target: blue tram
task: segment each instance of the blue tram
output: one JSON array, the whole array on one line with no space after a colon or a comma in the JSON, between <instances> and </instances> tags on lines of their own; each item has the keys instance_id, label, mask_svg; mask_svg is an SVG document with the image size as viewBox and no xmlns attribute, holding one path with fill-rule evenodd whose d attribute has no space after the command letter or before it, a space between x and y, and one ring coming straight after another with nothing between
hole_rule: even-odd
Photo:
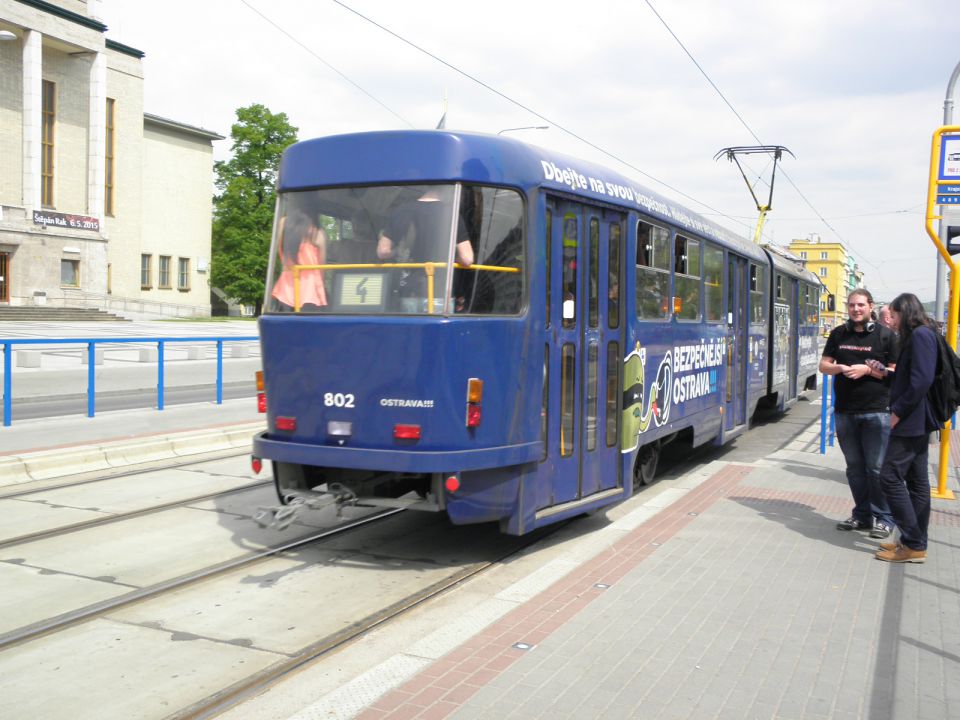
<instances>
[{"instance_id":1,"label":"blue tram","mask_svg":"<svg viewBox=\"0 0 960 720\"><path fill-rule=\"evenodd\" d=\"M456 524L498 521L503 532L517 534L627 498L637 486L652 481L662 444L673 439L721 445L745 431L761 400L785 408L816 383L817 278L778 254L743 239L608 169L498 136L440 131L401 131L342 135L299 142L286 150L280 167L277 210L264 313L259 320L267 430L254 438L254 463L269 459L282 503L324 498L332 502L405 507L444 512Z\"/></svg>"}]
</instances>

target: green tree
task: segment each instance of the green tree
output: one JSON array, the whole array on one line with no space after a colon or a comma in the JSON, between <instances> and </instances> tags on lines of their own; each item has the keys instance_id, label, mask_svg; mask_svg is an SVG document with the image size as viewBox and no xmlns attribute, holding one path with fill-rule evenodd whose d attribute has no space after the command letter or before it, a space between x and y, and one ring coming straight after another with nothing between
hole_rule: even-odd
<instances>
[{"instance_id":1,"label":"green tree","mask_svg":"<svg viewBox=\"0 0 960 720\"><path fill-rule=\"evenodd\" d=\"M290 124L285 113L272 113L263 105L255 104L236 110L237 122L231 127L232 159L215 162L217 194L214 199L214 215L212 237L211 283L233 298L256 307L256 315L261 314L276 196L275 187L282 150L297 140L297 128Z\"/></svg>"}]
</instances>

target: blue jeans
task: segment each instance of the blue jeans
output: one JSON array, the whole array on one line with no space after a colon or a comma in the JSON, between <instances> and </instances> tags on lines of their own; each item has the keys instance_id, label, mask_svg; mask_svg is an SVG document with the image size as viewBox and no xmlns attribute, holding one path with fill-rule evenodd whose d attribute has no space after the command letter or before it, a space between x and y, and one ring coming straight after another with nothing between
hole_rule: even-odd
<instances>
[{"instance_id":1,"label":"blue jeans","mask_svg":"<svg viewBox=\"0 0 960 720\"><path fill-rule=\"evenodd\" d=\"M926 550L928 539L927 533L931 509L931 493L928 475L928 435L912 437L891 436L881 473L882 488L888 499L891 510L901 533L900 543L914 550Z\"/></svg>"},{"instance_id":2,"label":"blue jeans","mask_svg":"<svg viewBox=\"0 0 960 720\"><path fill-rule=\"evenodd\" d=\"M880 483L880 471L885 455L890 433L890 416L888 412L871 412L867 413L837 413L835 417L836 434L846 462L846 475L854 501L853 518L864 523L872 523L874 518L893 527L893 519Z\"/></svg>"}]
</instances>

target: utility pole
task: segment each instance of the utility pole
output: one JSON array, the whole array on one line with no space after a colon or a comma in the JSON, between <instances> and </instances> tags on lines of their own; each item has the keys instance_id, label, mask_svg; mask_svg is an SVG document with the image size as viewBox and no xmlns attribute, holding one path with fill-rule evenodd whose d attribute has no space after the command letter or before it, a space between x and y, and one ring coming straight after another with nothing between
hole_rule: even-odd
<instances>
[{"instance_id":1,"label":"utility pole","mask_svg":"<svg viewBox=\"0 0 960 720\"><path fill-rule=\"evenodd\" d=\"M944 299L946 283L947 267L943 257L938 253L937 258L935 312L937 322L944 322ZM960 74L960 63L958 63L953 72L949 81L945 97L944 105L943 126L952 126L954 103L953 99ZM938 236L942 244L946 247L946 225L941 216L938 225Z\"/></svg>"}]
</instances>

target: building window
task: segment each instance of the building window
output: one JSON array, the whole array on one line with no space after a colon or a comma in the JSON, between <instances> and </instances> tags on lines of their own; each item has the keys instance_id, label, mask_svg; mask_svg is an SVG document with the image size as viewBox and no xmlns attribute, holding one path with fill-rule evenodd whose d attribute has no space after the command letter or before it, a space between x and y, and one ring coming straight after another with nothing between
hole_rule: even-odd
<instances>
[{"instance_id":1,"label":"building window","mask_svg":"<svg viewBox=\"0 0 960 720\"><path fill-rule=\"evenodd\" d=\"M115 100L111 98L106 98L106 114L105 121L106 125L105 138L105 166L104 213L111 216L115 214L114 174L115 170Z\"/></svg>"},{"instance_id":2,"label":"building window","mask_svg":"<svg viewBox=\"0 0 960 720\"><path fill-rule=\"evenodd\" d=\"M79 260L67 259L61 259L61 286L68 287L79 287L80 283L79 272Z\"/></svg>"},{"instance_id":3,"label":"building window","mask_svg":"<svg viewBox=\"0 0 960 720\"><path fill-rule=\"evenodd\" d=\"M820 254L820 260L824 260L828 259L828 253L825 251L821 251Z\"/></svg>"},{"instance_id":4,"label":"building window","mask_svg":"<svg viewBox=\"0 0 960 720\"><path fill-rule=\"evenodd\" d=\"M182 291L186 291L190 289L190 260L187 258L178 258L178 289Z\"/></svg>"},{"instance_id":5,"label":"building window","mask_svg":"<svg viewBox=\"0 0 960 720\"><path fill-rule=\"evenodd\" d=\"M158 281L158 287L162 289L171 289L170 275L171 256L159 256Z\"/></svg>"},{"instance_id":6,"label":"building window","mask_svg":"<svg viewBox=\"0 0 960 720\"><path fill-rule=\"evenodd\" d=\"M151 289L152 271L152 255L148 254L141 254L141 289Z\"/></svg>"},{"instance_id":7,"label":"building window","mask_svg":"<svg viewBox=\"0 0 960 720\"><path fill-rule=\"evenodd\" d=\"M827 268L825 267L820 267L819 273L821 277L826 277L827 275Z\"/></svg>"},{"instance_id":8,"label":"building window","mask_svg":"<svg viewBox=\"0 0 960 720\"><path fill-rule=\"evenodd\" d=\"M799 254L801 259L807 259L807 252L805 251L800 251L800 253Z\"/></svg>"},{"instance_id":9,"label":"building window","mask_svg":"<svg viewBox=\"0 0 960 720\"><path fill-rule=\"evenodd\" d=\"M41 132L41 205L45 207L54 207L54 154L56 98L56 86L52 81L42 80Z\"/></svg>"}]
</instances>

